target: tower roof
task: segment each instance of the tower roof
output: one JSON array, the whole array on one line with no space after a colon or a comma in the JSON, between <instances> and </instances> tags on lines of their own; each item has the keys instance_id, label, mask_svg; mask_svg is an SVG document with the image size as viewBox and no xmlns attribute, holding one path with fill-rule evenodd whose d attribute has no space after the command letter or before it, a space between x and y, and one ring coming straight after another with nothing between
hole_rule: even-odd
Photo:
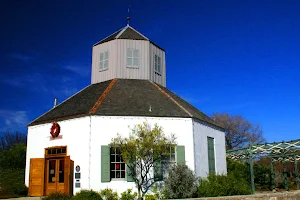
<instances>
[{"instance_id":1,"label":"tower roof","mask_svg":"<svg viewBox=\"0 0 300 200\"><path fill-rule=\"evenodd\" d=\"M94 46L107 42L117 39L122 39L139 40L144 40L148 41L159 48L163 50L163 49L153 42L151 41L145 36L139 32L129 25L128 25L123 28L112 34L100 41L93 45Z\"/></svg>"},{"instance_id":2,"label":"tower roof","mask_svg":"<svg viewBox=\"0 0 300 200\"><path fill-rule=\"evenodd\" d=\"M114 79L107 81L90 85L60 104L36 119L29 124L29 126L51 122L92 115L109 116L133 116L156 117L169 117L192 118L205 122L216 127L222 128L213 120L193 106L166 88L148 80L126 79Z\"/></svg>"}]
</instances>

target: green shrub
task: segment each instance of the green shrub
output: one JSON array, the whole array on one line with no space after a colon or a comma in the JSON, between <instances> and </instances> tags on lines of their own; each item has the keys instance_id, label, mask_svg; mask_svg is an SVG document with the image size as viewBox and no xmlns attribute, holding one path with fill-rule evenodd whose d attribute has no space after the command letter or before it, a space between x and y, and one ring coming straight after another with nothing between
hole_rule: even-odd
<instances>
[{"instance_id":1,"label":"green shrub","mask_svg":"<svg viewBox=\"0 0 300 200\"><path fill-rule=\"evenodd\" d=\"M162 199L166 199L164 194L163 191L164 193L163 187L164 187L162 182L158 183L155 184L157 185L154 185L151 189L153 193L151 194L145 194L144 197L145 200L153 200Z\"/></svg>"},{"instance_id":2,"label":"green shrub","mask_svg":"<svg viewBox=\"0 0 300 200\"><path fill-rule=\"evenodd\" d=\"M118 194L117 192L113 192L113 190L111 189L106 188L106 189L100 191L100 196L101 194L102 199L107 200L118 200L119 198L118 199Z\"/></svg>"},{"instance_id":3,"label":"green shrub","mask_svg":"<svg viewBox=\"0 0 300 200\"><path fill-rule=\"evenodd\" d=\"M152 194L146 194L144 197L145 200L155 200L160 199L156 196L158 195Z\"/></svg>"},{"instance_id":4,"label":"green shrub","mask_svg":"<svg viewBox=\"0 0 300 200\"><path fill-rule=\"evenodd\" d=\"M255 178L254 180L256 188L257 189L270 189L271 187L271 171L270 166L268 166L262 163L254 163L253 167L254 171ZM250 186L251 182L250 173L250 167L248 163L231 160L232 159L227 158L227 172L237 178L241 178L246 180L249 186Z\"/></svg>"},{"instance_id":5,"label":"green shrub","mask_svg":"<svg viewBox=\"0 0 300 200\"><path fill-rule=\"evenodd\" d=\"M62 193L58 193L60 192L56 193L52 193L48 196L42 199L45 200L71 200L72 198L72 197L66 194Z\"/></svg>"},{"instance_id":6,"label":"green shrub","mask_svg":"<svg viewBox=\"0 0 300 200\"><path fill-rule=\"evenodd\" d=\"M0 186L2 191L0 192L2 196L3 195L22 196L27 196L28 190L26 186L24 185L25 175L25 169L1 169L0 172Z\"/></svg>"},{"instance_id":7,"label":"green shrub","mask_svg":"<svg viewBox=\"0 0 300 200\"><path fill-rule=\"evenodd\" d=\"M80 192L76 193L76 195L72 198L75 200L102 200L102 199L99 193L96 192L92 190L81 190Z\"/></svg>"},{"instance_id":8,"label":"green shrub","mask_svg":"<svg viewBox=\"0 0 300 200\"><path fill-rule=\"evenodd\" d=\"M251 194L251 190L248 184L245 180L241 178L237 178L231 174L225 175L217 175L211 174L205 179L200 179L199 181L198 192L197 190L198 197L212 197L225 196L238 195L242 195Z\"/></svg>"},{"instance_id":9,"label":"green shrub","mask_svg":"<svg viewBox=\"0 0 300 200\"><path fill-rule=\"evenodd\" d=\"M250 185L251 178L250 177L250 169L249 164L242 162L236 161L229 158L227 158L227 173L232 175L237 178L242 178L246 180L249 184Z\"/></svg>"},{"instance_id":10,"label":"green shrub","mask_svg":"<svg viewBox=\"0 0 300 200\"><path fill-rule=\"evenodd\" d=\"M254 181L256 186L256 189L270 189L271 187L271 170L270 166L267 166L263 164L259 164L255 163L253 169L254 167L254 173L255 177Z\"/></svg>"},{"instance_id":11,"label":"green shrub","mask_svg":"<svg viewBox=\"0 0 300 200\"><path fill-rule=\"evenodd\" d=\"M188 198L193 197L193 195L197 190L196 182L197 180L192 170L191 170L184 164L182 165L177 165L170 170L167 178L165 181L165 190L164 192L167 198L175 199L184 198Z\"/></svg>"},{"instance_id":12,"label":"green shrub","mask_svg":"<svg viewBox=\"0 0 300 200\"><path fill-rule=\"evenodd\" d=\"M132 189L126 189L128 190L121 193L121 198L119 199L124 200L136 200L138 195L137 196L137 192L132 193Z\"/></svg>"}]
</instances>

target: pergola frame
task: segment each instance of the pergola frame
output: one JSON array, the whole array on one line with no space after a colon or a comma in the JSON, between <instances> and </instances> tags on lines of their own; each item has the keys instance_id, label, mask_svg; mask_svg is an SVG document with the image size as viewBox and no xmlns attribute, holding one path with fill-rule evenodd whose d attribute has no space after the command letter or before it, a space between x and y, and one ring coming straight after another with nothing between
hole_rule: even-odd
<instances>
[{"instance_id":1,"label":"pergola frame","mask_svg":"<svg viewBox=\"0 0 300 200\"><path fill-rule=\"evenodd\" d=\"M249 145L249 147L232 150L227 150L227 155L230 159L237 160L248 160L250 165L251 185L253 193L255 193L254 177L253 164L253 159L258 158L265 157L270 158L271 176L272 189L275 190L275 176L273 164L275 162L282 162L284 169L284 175L285 189L288 189L287 181L288 183L286 168L286 162L294 162L295 174L297 189L298 191L300 187L299 176L297 166L297 161L300 161L300 139L294 140L288 142L284 141L280 142L268 143L253 145Z\"/></svg>"}]
</instances>

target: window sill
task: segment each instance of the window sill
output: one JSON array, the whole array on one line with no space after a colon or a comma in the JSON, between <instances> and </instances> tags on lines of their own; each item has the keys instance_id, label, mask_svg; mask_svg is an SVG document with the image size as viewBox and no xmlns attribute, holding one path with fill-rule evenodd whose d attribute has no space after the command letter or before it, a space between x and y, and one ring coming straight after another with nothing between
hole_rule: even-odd
<instances>
[{"instance_id":1,"label":"window sill","mask_svg":"<svg viewBox=\"0 0 300 200\"><path fill-rule=\"evenodd\" d=\"M126 66L126 68L135 69L139 69L139 67L135 66Z\"/></svg>"},{"instance_id":2,"label":"window sill","mask_svg":"<svg viewBox=\"0 0 300 200\"><path fill-rule=\"evenodd\" d=\"M126 181L126 179L124 178L113 178L110 180L114 182L119 181Z\"/></svg>"},{"instance_id":3,"label":"window sill","mask_svg":"<svg viewBox=\"0 0 300 200\"><path fill-rule=\"evenodd\" d=\"M99 68L99 72L107 71L108 69L107 67L106 69L102 69L101 71Z\"/></svg>"}]
</instances>

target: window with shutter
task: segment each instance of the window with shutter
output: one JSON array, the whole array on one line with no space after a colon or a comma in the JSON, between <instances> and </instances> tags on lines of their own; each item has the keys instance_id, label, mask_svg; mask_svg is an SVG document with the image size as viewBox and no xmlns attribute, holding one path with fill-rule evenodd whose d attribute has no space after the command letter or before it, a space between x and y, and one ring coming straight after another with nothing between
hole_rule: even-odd
<instances>
[{"instance_id":1,"label":"window with shutter","mask_svg":"<svg viewBox=\"0 0 300 200\"><path fill-rule=\"evenodd\" d=\"M167 177L168 172L172 166L173 166L177 163L178 164L184 164L185 162L185 147L183 146L178 146L174 147L170 147L170 154L161 156L161 159L154 163L154 177L155 181L161 181L165 178Z\"/></svg>"},{"instance_id":2,"label":"window with shutter","mask_svg":"<svg viewBox=\"0 0 300 200\"><path fill-rule=\"evenodd\" d=\"M120 149L116 148L111 148L110 151L110 178L113 179L124 179L126 175L125 174L126 170L125 168L125 164L122 158L121 154Z\"/></svg>"},{"instance_id":3,"label":"window with shutter","mask_svg":"<svg viewBox=\"0 0 300 200\"><path fill-rule=\"evenodd\" d=\"M208 160L209 174L215 174L215 158L214 143L214 138L208 137L207 136L208 152Z\"/></svg>"}]
</instances>

